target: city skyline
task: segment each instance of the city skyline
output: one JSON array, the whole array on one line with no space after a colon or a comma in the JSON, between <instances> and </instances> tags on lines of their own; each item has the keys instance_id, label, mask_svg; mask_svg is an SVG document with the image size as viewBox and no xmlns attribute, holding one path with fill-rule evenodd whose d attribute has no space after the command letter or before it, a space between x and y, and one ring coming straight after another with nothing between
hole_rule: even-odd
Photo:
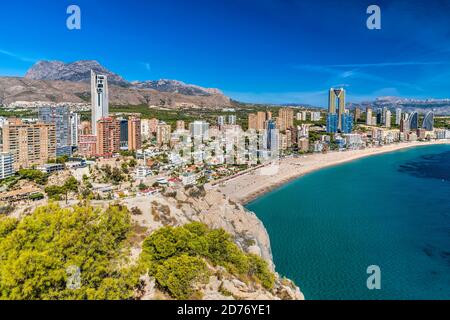
<instances>
[{"instance_id":1,"label":"city skyline","mask_svg":"<svg viewBox=\"0 0 450 320\"><path fill-rule=\"evenodd\" d=\"M303 103L326 107L327 87L339 87L350 88L347 101L358 102L388 95L415 98L446 98L449 87L448 78L450 67L448 60L450 49L447 43L449 27L445 15L449 6L442 3L411 2L399 1L394 4L381 0L382 30L368 30L366 24L368 3L338 5L329 1L304 4L297 1L258 1L249 0L238 3L193 1L189 6L177 1L167 4L159 2L152 6L142 1L135 1L133 11L126 11L118 1L91 4L86 1L78 1L82 16L81 30L68 30L65 25L67 2L55 4L45 0L31 12L18 10L18 3L7 3L0 16L2 26L6 27L18 19L18 12L25 24L15 24L14 32L0 35L0 75L20 76L39 59L69 61L92 59L100 61L129 80L174 79L207 87L216 87L232 98L246 102L277 103ZM189 15L190 29L181 35L180 27ZM103 20L119 21L106 26L97 22ZM341 16L339 26L332 22L335 15ZM103 38L101 47L97 45L100 30ZM130 50L137 45L141 46L142 50ZM210 12L220 12L220 19L215 15ZM266 20L280 22L267 24ZM45 14L49 19L40 19Z\"/></svg>"}]
</instances>

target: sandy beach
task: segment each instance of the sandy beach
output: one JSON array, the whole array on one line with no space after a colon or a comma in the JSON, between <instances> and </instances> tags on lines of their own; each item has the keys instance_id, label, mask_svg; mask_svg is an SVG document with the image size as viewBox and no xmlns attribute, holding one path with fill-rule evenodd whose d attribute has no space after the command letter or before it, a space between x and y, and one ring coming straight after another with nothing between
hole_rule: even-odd
<instances>
[{"instance_id":1,"label":"sandy beach","mask_svg":"<svg viewBox=\"0 0 450 320\"><path fill-rule=\"evenodd\" d=\"M274 189L292 180L311 172L327 167L344 163L365 157L399 150L414 147L441 144L450 144L450 139L425 142L406 142L377 147L363 149L338 152L330 152L326 154L310 154L302 156L284 158L277 162L249 170L244 173L221 181L209 187L216 188L233 200L245 204Z\"/></svg>"}]
</instances>

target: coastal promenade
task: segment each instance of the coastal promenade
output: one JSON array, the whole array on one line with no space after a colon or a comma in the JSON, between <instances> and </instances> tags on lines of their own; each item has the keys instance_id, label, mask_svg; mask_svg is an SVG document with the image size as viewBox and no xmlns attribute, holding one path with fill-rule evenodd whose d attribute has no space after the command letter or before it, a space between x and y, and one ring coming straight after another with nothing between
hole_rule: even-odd
<instances>
[{"instance_id":1,"label":"coastal promenade","mask_svg":"<svg viewBox=\"0 0 450 320\"><path fill-rule=\"evenodd\" d=\"M360 158L413 147L441 144L450 144L450 139L436 140L424 142L404 142L382 146L356 150L329 152L325 154L319 153L315 154L301 155L297 157L287 157L280 160L275 163L271 163L251 169L237 175L222 180L218 183L207 186L210 188L216 188L226 195L234 201L244 204L248 203L262 195L296 178L319 169L355 160Z\"/></svg>"}]
</instances>

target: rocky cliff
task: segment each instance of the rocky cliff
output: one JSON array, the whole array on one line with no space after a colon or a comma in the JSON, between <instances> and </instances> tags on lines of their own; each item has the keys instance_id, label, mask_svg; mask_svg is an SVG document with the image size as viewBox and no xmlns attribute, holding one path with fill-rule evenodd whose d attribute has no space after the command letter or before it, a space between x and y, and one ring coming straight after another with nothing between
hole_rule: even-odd
<instances>
[{"instance_id":1,"label":"rocky cliff","mask_svg":"<svg viewBox=\"0 0 450 320\"><path fill-rule=\"evenodd\" d=\"M276 275L275 287L271 290L267 290L257 283L246 283L233 276L220 267L211 268L212 273L207 284L199 284L198 288L204 299L304 299L303 295L293 282L277 274L273 263L269 237L266 230L260 220L253 213L248 211L241 205L231 201L218 191L206 191L201 188L194 187L187 189L167 190L164 195L149 198L145 197L128 198L122 201L129 209L138 208L143 214L132 216L139 227L146 231L141 236L142 240L153 231L163 226L179 226L194 221L202 222L211 228L222 228L233 236L235 242L243 251L256 254L264 258L269 264L271 269ZM157 291L151 279L145 279L147 285L142 299L164 298L162 293ZM133 249L133 257L137 257L141 250L141 243L137 242Z\"/></svg>"}]
</instances>

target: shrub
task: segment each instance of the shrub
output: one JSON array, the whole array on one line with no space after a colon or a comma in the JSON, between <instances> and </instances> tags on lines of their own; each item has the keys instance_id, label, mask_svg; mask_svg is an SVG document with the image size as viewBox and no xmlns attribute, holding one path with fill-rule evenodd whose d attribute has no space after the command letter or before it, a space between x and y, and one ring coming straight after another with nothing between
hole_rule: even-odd
<instances>
[{"instance_id":1,"label":"shrub","mask_svg":"<svg viewBox=\"0 0 450 320\"><path fill-rule=\"evenodd\" d=\"M221 229L210 230L206 225L196 222L180 227L163 227L152 233L144 242L141 257L141 263L147 268L150 275L155 277L156 282L170 293L175 298L184 298L193 293L186 288L192 287L194 280L204 277L202 264L198 264L202 272L194 275L190 273L190 261L186 257L201 259L199 261L207 262L215 266L219 265L225 267L230 273L243 278L250 278L261 283L267 289L273 288L275 277L269 268L267 262L260 257L242 252L232 240L231 235ZM168 285L168 279L164 272L176 274L174 281L176 289ZM184 273L188 279L181 280L176 277ZM170 268L164 263L171 261ZM176 261L177 265L172 265L172 261ZM182 266L183 262L189 265Z\"/></svg>"}]
</instances>

